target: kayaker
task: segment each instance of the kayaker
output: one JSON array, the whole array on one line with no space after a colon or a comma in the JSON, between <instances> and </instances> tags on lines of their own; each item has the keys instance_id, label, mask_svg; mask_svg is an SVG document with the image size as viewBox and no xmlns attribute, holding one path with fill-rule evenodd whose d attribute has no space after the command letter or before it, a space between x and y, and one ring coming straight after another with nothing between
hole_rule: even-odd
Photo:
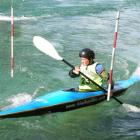
<instances>
[{"instance_id":1,"label":"kayaker","mask_svg":"<svg viewBox=\"0 0 140 140\"><path fill-rule=\"evenodd\" d=\"M81 71L83 73L99 85L103 87L106 85L107 85L108 77L109 77L108 74L102 64L99 63L94 61L95 57L95 55L94 51L88 48L86 48L82 49L79 53L79 57L81 58L81 62L80 66L76 66L74 70L73 68L69 73L70 77L74 78L80 76L80 83L78 89L78 91L96 91L101 89L96 85L94 84L83 76L78 73Z\"/></svg>"}]
</instances>

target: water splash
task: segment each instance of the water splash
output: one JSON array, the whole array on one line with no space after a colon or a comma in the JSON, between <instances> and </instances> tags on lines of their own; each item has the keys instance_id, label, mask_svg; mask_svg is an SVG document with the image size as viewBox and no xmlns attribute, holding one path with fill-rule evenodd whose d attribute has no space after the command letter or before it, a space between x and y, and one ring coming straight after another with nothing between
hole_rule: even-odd
<instances>
[{"instance_id":1,"label":"water splash","mask_svg":"<svg viewBox=\"0 0 140 140\"><path fill-rule=\"evenodd\" d=\"M40 86L40 87L36 89L33 93L32 98L34 98L40 91L45 89L45 87L44 86Z\"/></svg>"},{"instance_id":2,"label":"water splash","mask_svg":"<svg viewBox=\"0 0 140 140\"><path fill-rule=\"evenodd\" d=\"M22 16L20 17L14 17L14 21L21 21L32 20L36 20L38 18L32 17L28 17ZM7 16L0 15L0 21L11 21L11 17Z\"/></svg>"},{"instance_id":3,"label":"water splash","mask_svg":"<svg viewBox=\"0 0 140 140\"><path fill-rule=\"evenodd\" d=\"M6 101L8 105L0 108L2 109L0 110L4 110L16 107L27 103L31 101L40 91L40 90L45 89L43 86L38 87L40 88L34 89L36 90L32 93L34 94L25 93L27 92L19 93L17 95L13 95L13 96L7 99L6 100Z\"/></svg>"},{"instance_id":4,"label":"water splash","mask_svg":"<svg viewBox=\"0 0 140 140\"><path fill-rule=\"evenodd\" d=\"M123 106L127 112L140 112L140 108L133 105L127 104L124 103Z\"/></svg>"},{"instance_id":5,"label":"water splash","mask_svg":"<svg viewBox=\"0 0 140 140\"><path fill-rule=\"evenodd\" d=\"M32 100L32 96L30 94L26 93L20 93L6 100L9 102L12 102L14 106L17 106L23 104Z\"/></svg>"},{"instance_id":6,"label":"water splash","mask_svg":"<svg viewBox=\"0 0 140 140\"><path fill-rule=\"evenodd\" d=\"M19 106L20 105L24 104L31 101L32 99L32 95L31 95L27 93L20 93L18 94L13 96L7 99L6 100L7 103L11 105L4 106L3 108L0 109L3 110L8 109Z\"/></svg>"},{"instance_id":7,"label":"water splash","mask_svg":"<svg viewBox=\"0 0 140 140\"><path fill-rule=\"evenodd\" d=\"M133 75L134 75L140 78L140 63L135 71L134 71Z\"/></svg>"}]
</instances>

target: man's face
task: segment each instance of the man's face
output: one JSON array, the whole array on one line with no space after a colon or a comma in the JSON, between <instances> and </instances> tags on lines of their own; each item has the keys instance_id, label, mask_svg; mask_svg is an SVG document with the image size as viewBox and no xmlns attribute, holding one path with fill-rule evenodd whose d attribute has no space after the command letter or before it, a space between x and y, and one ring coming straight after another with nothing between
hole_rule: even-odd
<instances>
[{"instance_id":1,"label":"man's face","mask_svg":"<svg viewBox=\"0 0 140 140\"><path fill-rule=\"evenodd\" d=\"M85 66L89 65L89 60L86 58L81 57L81 64Z\"/></svg>"}]
</instances>

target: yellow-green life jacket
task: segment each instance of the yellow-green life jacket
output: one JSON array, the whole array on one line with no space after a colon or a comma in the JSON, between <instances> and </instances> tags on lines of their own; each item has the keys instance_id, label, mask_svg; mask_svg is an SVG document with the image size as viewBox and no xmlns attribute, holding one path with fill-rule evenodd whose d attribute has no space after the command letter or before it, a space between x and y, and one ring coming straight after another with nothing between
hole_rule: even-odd
<instances>
[{"instance_id":1,"label":"yellow-green life jacket","mask_svg":"<svg viewBox=\"0 0 140 140\"><path fill-rule=\"evenodd\" d=\"M96 73L96 65L99 63L97 62L93 64L88 66L82 66L80 67L80 71L86 75L88 77L99 85L102 86L103 83L103 79L99 76L100 75ZM85 76L80 75L80 80L79 91L93 91L100 90L100 88L84 77Z\"/></svg>"}]
</instances>

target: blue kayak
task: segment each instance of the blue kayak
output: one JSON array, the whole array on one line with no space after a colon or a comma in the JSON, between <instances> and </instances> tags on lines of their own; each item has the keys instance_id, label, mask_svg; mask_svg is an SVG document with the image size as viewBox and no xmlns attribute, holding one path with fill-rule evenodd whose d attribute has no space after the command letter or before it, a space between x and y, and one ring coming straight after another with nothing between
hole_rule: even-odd
<instances>
[{"instance_id":1,"label":"blue kayak","mask_svg":"<svg viewBox=\"0 0 140 140\"><path fill-rule=\"evenodd\" d=\"M35 116L44 114L48 113L61 112L70 110L74 109L91 105L98 103L104 100L106 100L106 93L103 91L83 92L74 91L70 90L60 90L58 91L47 93L43 96L41 96L29 102L19 106L7 109L0 111L0 118L7 118L20 117ZM137 82L140 81L140 68L137 68L137 69L135 72L129 79L125 80L117 81L114 86L114 88L112 91L113 97L118 96L127 92L123 92L126 90L131 86Z\"/></svg>"}]
</instances>

